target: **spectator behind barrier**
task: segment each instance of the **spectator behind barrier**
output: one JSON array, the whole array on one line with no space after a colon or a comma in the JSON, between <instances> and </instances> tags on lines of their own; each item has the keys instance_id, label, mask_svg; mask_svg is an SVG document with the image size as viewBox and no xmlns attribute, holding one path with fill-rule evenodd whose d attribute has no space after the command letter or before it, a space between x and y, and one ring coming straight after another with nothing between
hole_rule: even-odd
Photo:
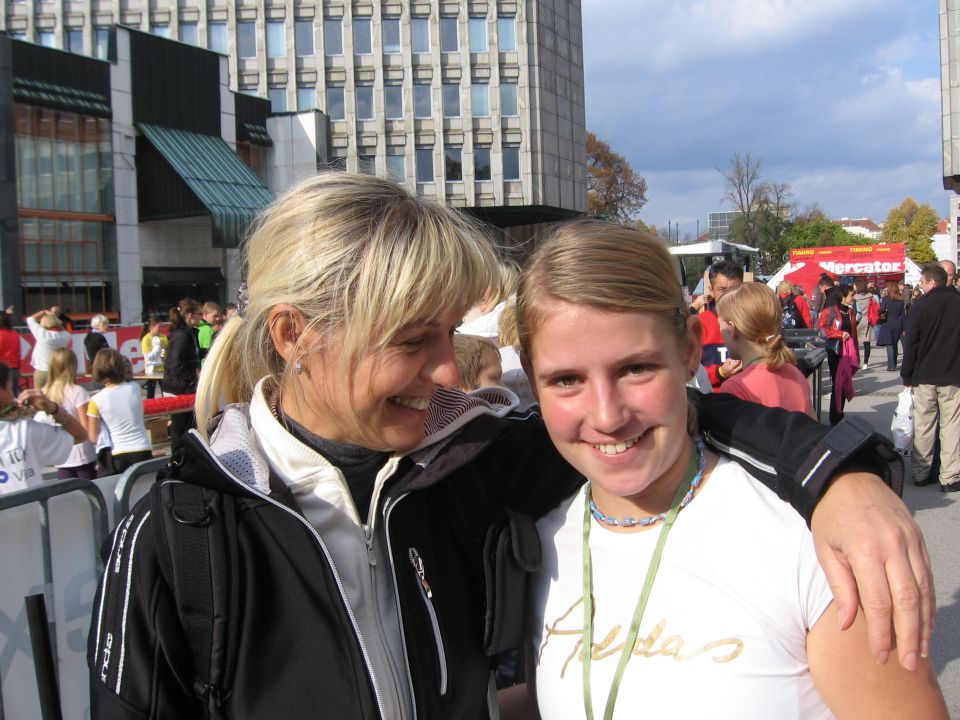
<instances>
[{"instance_id":1,"label":"spectator behind barrier","mask_svg":"<svg viewBox=\"0 0 960 720\"><path fill-rule=\"evenodd\" d=\"M152 444L145 428L140 386L129 378L130 373L127 360L117 350L106 348L99 351L94 360L92 374L95 381L104 385L104 389L93 396L88 405L88 434L91 441L96 442L100 433L101 423L105 425L110 435L112 446L113 471L119 474L132 465L152 457Z\"/></svg>"}]
</instances>

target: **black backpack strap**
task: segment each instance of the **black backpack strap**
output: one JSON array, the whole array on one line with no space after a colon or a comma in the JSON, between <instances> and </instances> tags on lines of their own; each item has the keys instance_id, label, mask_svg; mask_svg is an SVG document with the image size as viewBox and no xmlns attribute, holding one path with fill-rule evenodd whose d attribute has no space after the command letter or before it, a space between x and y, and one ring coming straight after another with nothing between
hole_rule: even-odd
<instances>
[{"instance_id":1,"label":"black backpack strap","mask_svg":"<svg viewBox=\"0 0 960 720\"><path fill-rule=\"evenodd\" d=\"M194 692L210 720L223 717L222 703L230 693L236 661L239 620L239 566L235 499L217 492L188 483L167 480L159 482L152 488L151 506L160 521L154 523L161 569L175 598L177 609L194 661Z\"/></svg>"},{"instance_id":2,"label":"black backpack strap","mask_svg":"<svg viewBox=\"0 0 960 720\"><path fill-rule=\"evenodd\" d=\"M540 568L542 558L541 547L535 521L531 516L511 510L503 510L488 530L484 547L485 597L484 651L490 656L521 646L525 637L528 616L527 605L528 592L533 573Z\"/></svg>"}]
</instances>

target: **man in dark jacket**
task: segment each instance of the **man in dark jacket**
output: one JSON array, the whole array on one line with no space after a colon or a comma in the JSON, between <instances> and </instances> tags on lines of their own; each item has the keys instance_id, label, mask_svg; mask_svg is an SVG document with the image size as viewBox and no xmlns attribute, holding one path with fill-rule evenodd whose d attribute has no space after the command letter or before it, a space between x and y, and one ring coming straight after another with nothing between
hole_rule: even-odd
<instances>
[{"instance_id":1,"label":"man in dark jacket","mask_svg":"<svg viewBox=\"0 0 960 720\"><path fill-rule=\"evenodd\" d=\"M956 361L960 353L960 295L947 285L947 272L940 266L932 262L922 269L920 286L925 295L913 305L907 327L901 373L905 387L914 387L914 450L912 468L914 483L918 485L930 484L935 479L930 472L934 459L934 447L939 419L940 461L939 479L942 492L960 492L960 365Z\"/></svg>"}]
</instances>

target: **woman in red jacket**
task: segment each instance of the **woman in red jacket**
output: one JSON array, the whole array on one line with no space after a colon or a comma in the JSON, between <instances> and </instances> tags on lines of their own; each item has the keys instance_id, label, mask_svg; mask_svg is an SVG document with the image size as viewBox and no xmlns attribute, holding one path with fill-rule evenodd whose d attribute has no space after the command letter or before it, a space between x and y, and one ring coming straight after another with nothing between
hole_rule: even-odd
<instances>
[{"instance_id":1,"label":"woman in red jacket","mask_svg":"<svg viewBox=\"0 0 960 720\"><path fill-rule=\"evenodd\" d=\"M9 367L12 380L12 385L15 395L19 393L20 381L20 335L13 329L11 320L12 306L7 311L0 313L0 361Z\"/></svg>"},{"instance_id":2,"label":"woman in red jacket","mask_svg":"<svg viewBox=\"0 0 960 720\"><path fill-rule=\"evenodd\" d=\"M824 331L827 339L827 359L832 381L832 390L829 417L831 425L838 424L843 417L844 398L838 383L838 369L843 352L844 342L851 337L856 347L857 341L856 331L857 323L853 307L855 290L852 285L843 284L828 291L823 310L818 317L818 327Z\"/></svg>"}]
</instances>

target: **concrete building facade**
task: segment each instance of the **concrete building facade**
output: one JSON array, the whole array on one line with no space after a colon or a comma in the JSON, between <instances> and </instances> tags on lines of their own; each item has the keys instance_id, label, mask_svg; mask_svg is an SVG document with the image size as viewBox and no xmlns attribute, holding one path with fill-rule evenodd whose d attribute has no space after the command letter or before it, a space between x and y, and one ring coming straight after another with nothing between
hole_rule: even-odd
<instances>
[{"instance_id":1,"label":"concrete building facade","mask_svg":"<svg viewBox=\"0 0 960 720\"><path fill-rule=\"evenodd\" d=\"M330 122L320 138L309 127L302 130L304 138L313 135L323 150L320 160L340 169L389 175L426 195L435 196L457 207L486 209L482 214L497 225L519 225L566 217L586 210L584 80L580 0L320 0L282 0L271 2L236 0L79 0L59 3L7 1L0 29L13 37L95 57L106 57L110 26L120 24L225 54L229 90L269 98L274 113L321 109ZM267 179L272 191L285 186L290 175Z\"/></svg>"}]
</instances>

